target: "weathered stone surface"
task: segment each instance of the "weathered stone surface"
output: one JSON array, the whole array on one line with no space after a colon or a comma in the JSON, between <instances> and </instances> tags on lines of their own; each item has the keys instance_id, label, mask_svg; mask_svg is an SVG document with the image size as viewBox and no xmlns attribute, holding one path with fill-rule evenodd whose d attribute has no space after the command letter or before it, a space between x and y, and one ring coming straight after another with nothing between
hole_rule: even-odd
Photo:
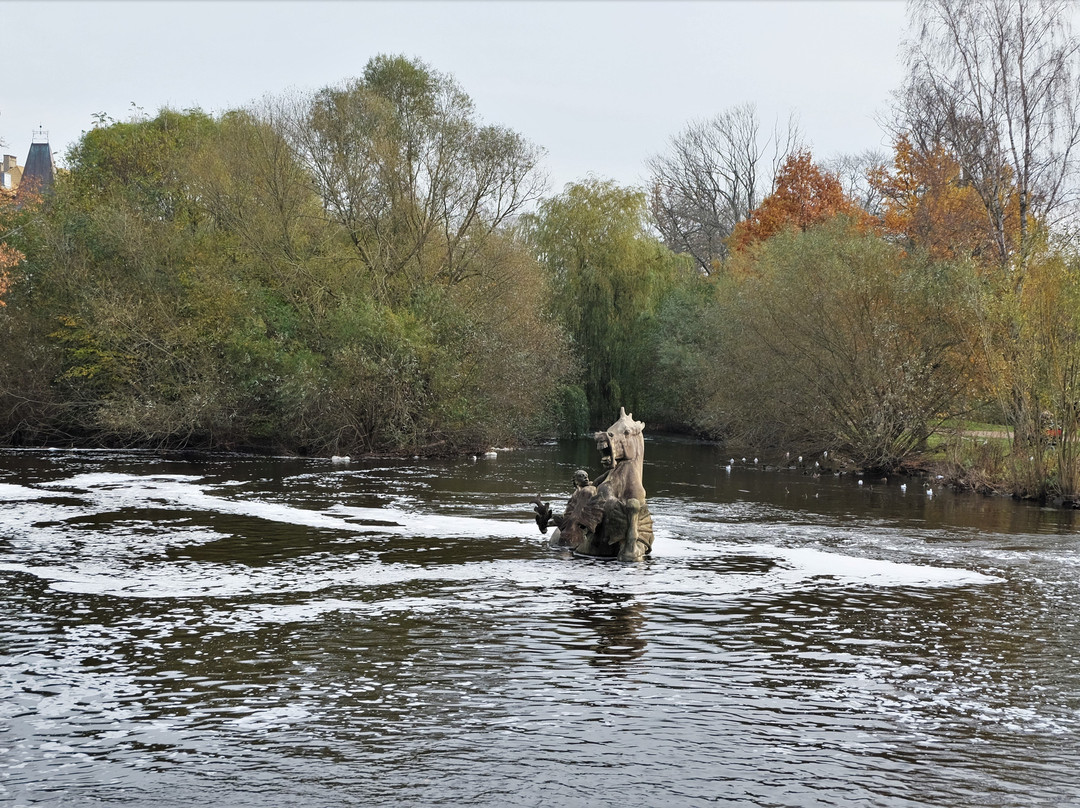
<instances>
[{"instance_id":1,"label":"weathered stone surface","mask_svg":"<svg viewBox=\"0 0 1080 808\"><path fill-rule=\"evenodd\" d=\"M543 534L551 524L557 528L550 540L551 545L569 547L580 555L640 562L651 552L653 537L652 519L646 503L646 494L642 481L644 446L643 431L645 423L636 421L622 407L619 418L608 430L594 434L604 471L591 483L585 470L576 471L574 478L575 490L562 515L554 515L550 507L537 496L534 509L538 526Z\"/></svg>"}]
</instances>

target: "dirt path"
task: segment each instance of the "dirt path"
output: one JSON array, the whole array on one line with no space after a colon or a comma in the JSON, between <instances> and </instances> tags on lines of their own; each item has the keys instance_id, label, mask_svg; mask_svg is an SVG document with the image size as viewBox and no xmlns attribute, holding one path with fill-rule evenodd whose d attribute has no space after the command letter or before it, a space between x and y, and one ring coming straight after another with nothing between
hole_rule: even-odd
<instances>
[{"instance_id":1,"label":"dirt path","mask_svg":"<svg viewBox=\"0 0 1080 808\"><path fill-rule=\"evenodd\" d=\"M1011 433L1005 430L999 431L964 430L959 433L965 437L984 438L1011 439Z\"/></svg>"}]
</instances>

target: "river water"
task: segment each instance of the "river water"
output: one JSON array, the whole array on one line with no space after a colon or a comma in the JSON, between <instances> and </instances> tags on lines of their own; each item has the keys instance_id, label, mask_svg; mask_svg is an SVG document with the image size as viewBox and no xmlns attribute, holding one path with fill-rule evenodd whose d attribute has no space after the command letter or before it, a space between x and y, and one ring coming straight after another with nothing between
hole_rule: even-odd
<instances>
[{"instance_id":1,"label":"river water","mask_svg":"<svg viewBox=\"0 0 1080 808\"><path fill-rule=\"evenodd\" d=\"M693 806L1015 806L1080 804L1080 543L1075 514L942 491L928 497L919 482L822 477L727 458L718 448L667 438L646 442L645 482L656 528L654 558L636 565L578 559L544 546L528 510L538 490L562 508L576 467L600 470L589 441L500 453L496 459L351 463L230 456L171 458L138 452L0 451L0 804L85 806Z\"/></svg>"}]
</instances>

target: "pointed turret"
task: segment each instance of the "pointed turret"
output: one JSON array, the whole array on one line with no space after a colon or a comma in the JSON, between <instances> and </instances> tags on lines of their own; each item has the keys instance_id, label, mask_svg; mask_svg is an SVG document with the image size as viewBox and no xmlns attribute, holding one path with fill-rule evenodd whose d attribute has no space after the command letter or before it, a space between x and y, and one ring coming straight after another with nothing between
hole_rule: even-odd
<instances>
[{"instance_id":1,"label":"pointed turret","mask_svg":"<svg viewBox=\"0 0 1080 808\"><path fill-rule=\"evenodd\" d=\"M31 146L22 172L21 183L37 192L43 192L50 189L55 179L55 168L47 132L40 129L35 131Z\"/></svg>"}]
</instances>

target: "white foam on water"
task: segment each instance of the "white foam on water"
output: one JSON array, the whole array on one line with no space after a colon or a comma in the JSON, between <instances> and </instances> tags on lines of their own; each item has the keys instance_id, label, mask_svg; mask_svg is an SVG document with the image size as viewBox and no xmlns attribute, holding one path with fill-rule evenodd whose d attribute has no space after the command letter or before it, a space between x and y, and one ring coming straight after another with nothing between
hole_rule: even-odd
<instances>
[{"instance_id":1,"label":"white foam on water","mask_svg":"<svg viewBox=\"0 0 1080 808\"><path fill-rule=\"evenodd\" d=\"M25 486L6 483L0 483L0 502L23 502L41 498L54 496L54 494Z\"/></svg>"},{"instance_id":2,"label":"white foam on water","mask_svg":"<svg viewBox=\"0 0 1080 808\"><path fill-rule=\"evenodd\" d=\"M407 511L397 507L365 508L335 505L328 511L346 516L346 523L353 531L361 527L366 533L375 530L395 535L437 538L460 538L475 537L504 538L520 538L528 531L529 525L516 521L502 521L494 519ZM348 520L361 520L360 526ZM393 522L389 525L379 523Z\"/></svg>"},{"instance_id":3,"label":"white foam on water","mask_svg":"<svg viewBox=\"0 0 1080 808\"><path fill-rule=\"evenodd\" d=\"M767 573L722 573L707 569L689 569L677 561L688 558L709 559L703 548L695 548L692 553L639 565L583 560L552 559L531 561L516 559L424 566L329 556L320 560L309 558L300 568L288 562L262 567L176 562L132 569L111 560L80 564L78 570L66 566L0 563L0 570L26 573L49 581L53 589L66 592L140 598L197 598L254 595L313 593L335 587L375 588L426 581L484 585L493 582L536 590L554 587L591 586L652 598L675 594L688 595L729 596L812 586L949 587L992 584L1000 579L972 571L859 558L839 554L788 548L731 546L713 548L713 558L725 555L751 555L775 561Z\"/></svg>"},{"instance_id":4,"label":"white foam on water","mask_svg":"<svg viewBox=\"0 0 1080 808\"><path fill-rule=\"evenodd\" d=\"M288 705L257 710L248 715L233 719L225 723L238 729L263 731L286 728L310 718L311 714L307 709L293 705Z\"/></svg>"},{"instance_id":5,"label":"white foam on water","mask_svg":"<svg viewBox=\"0 0 1080 808\"><path fill-rule=\"evenodd\" d=\"M653 562L639 565L564 559L554 553L529 561L514 559L427 565L385 563L367 556L326 552L258 567L228 563L145 557L154 547L221 539L223 535L158 519L140 523L139 557L116 545L117 534L104 527L99 541L88 541L68 564L0 563L0 570L31 574L49 581L55 590L143 598L233 597L237 595L315 592L341 586L370 588L423 580L481 584L495 580L535 590L567 586L596 585L653 599L673 594L731 595L800 586L936 587L990 584L1000 579L967 570L860 557L821 550L745 541L745 525L726 525L693 511L670 518L672 529L658 529ZM528 522L414 511L395 505L373 508L334 505L323 512L260 500L232 499L212 494L194 476L92 473L44 484L47 491L66 490L91 503L97 513L149 508L245 516L271 522L364 535L387 535L421 539L506 539L542 547L543 541ZM18 507L0 510L0 527L9 527L22 542L49 544L71 541L70 531L32 525ZM697 561L747 555L773 562L767 572L716 571ZM7 485L0 493L26 501L46 494L35 488ZM86 515L87 507L53 508L36 516ZM719 542L686 539L686 533L701 532L704 523ZM734 541L737 528L743 541Z\"/></svg>"},{"instance_id":6,"label":"white foam on water","mask_svg":"<svg viewBox=\"0 0 1080 808\"><path fill-rule=\"evenodd\" d=\"M321 512L257 500L233 500L206 493L204 487L194 484L201 478L184 475L165 475L143 476L108 473L80 475L44 484L50 488L72 489L94 500L98 505L112 510L135 509L150 507L192 510L231 515L246 516L316 528L349 529L350 522Z\"/></svg>"},{"instance_id":7,"label":"white foam on water","mask_svg":"<svg viewBox=\"0 0 1080 808\"><path fill-rule=\"evenodd\" d=\"M774 547L756 547L752 555L773 560L776 564L765 573L721 573L708 569L692 569L678 563L653 563L630 565L612 562L550 558L536 561L504 560L427 567L373 563L321 579L308 570L303 581L293 582L313 594L330 586L372 587L425 581L455 583L432 598L387 594L367 600L313 598L301 604L264 604L237 612L233 617L242 624L271 622L285 623L319 619L328 612L343 611L373 617L399 612L437 612L486 610L495 599L501 612L534 614L547 608L553 612L571 604L580 588L599 588L610 594L624 594L646 602L701 597L733 599L821 587L934 588L985 585L1001 580L972 571L856 558L839 554ZM726 547L714 549L714 558L729 554L749 555L746 547ZM501 593L485 599L482 587L497 584ZM694 553L697 558L706 558L706 553Z\"/></svg>"},{"instance_id":8,"label":"white foam on water","mask_svg":"<svg viewBox=\"0 0 1080 808\"><path fill-rule=\"evenodd\" d=\"M46 484L49 488L72 490L93 501L99 509L118 510L152 507L189 510L255 518L278 523L359 533L376 532L389 535L423 536L433 538L448 538L477 536L519 538L528 526L520 522L501 521L487 518L413 512L394 506L369 508L335 505L321 512L262 500L244 500L230 499L207 493L204 487L196 484L199 478L182 475L139 476L108 473L79 475Z\"/></svg>"},{"instance_id":9,"label":"white foam on water","mask_svg":"<svg viewBox=\"0 0 1080 808\"><path fill-rule=\"evenodd\" d=\"M964 569L930 566L859 557L807 548L769 548L771 552L790 565L791 570L799 579L818 578L827 578L840 582L874 586L927 587L981 585L1001 582L1003 579ZM762 548L754 548L755 555L760 552Z\"/></svg>"},{"instance_id":10,"label":"white foam on water","mask_svg":"<svg viewBox=\"0 0 1080 808\"><path fill-rule=\"evenodd\" d=\"M671 559L678 558L683 559L705 557L715 554L715 547L677 537L671 531L654 528L654 552L657 558Z\"/></svg>"}]
</instances>

